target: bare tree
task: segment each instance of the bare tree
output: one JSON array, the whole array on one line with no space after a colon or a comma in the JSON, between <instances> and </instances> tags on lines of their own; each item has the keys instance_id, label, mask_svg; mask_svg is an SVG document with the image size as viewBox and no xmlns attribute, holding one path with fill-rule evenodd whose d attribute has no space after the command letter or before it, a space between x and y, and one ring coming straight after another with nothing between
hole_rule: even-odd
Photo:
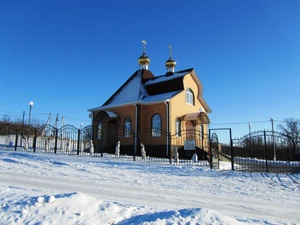
<instances>
[{"instance_id":1,"label":"bare tree","mask_svg":"<svg viewBox=\"0 0 300 225\"><path fill-rule=\"evenodd\" d=\"M300 121L299 119L291 118L286 118L288 119L284 119L284 123L279 125L278 127L286 138L287 138L292 147L294 151L297 151L297 147L300 142Z\"/></svg>"},{"instance_id":2,"label":"bare tree","mask_svg":"<svg viewBox=\"0 0 300 225\"><path fill-rule=\"evenodd\" d=\"M10 123L11 121L10 116L5 114L5 116L4 114L1 120L2 123Z\"/></svg>"}]
</instances>

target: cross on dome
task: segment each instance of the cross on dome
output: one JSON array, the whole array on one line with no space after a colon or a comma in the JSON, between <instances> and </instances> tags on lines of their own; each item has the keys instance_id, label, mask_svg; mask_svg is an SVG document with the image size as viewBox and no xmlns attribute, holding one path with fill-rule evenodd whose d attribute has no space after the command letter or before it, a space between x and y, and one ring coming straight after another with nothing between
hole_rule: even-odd
<instances>
[{"instance_id":1,"label":"cross on dome","mask_svg":"<svg viewBox=\"0 0 300 225\"><path fill-rule=\"evenodd\" d=\"M176 61L172 59L172 46L170 43L169 48L169 58L166 62L165 64L167 68L167 72L173 72L174 74L176 63Z\"/></svg>"},{"instance_id":2,"label":"cross on dome","mask_svg":"<svg viewBox=\"0 0 300 225\"><path fill-rule=\"evenodd\" d=\"M142 40L143 48L143 53L145 53L146 49L146 43L147 45L146 40Z\"/></svg>"},{"instance_id":3,"label":"cross on dome","mask_svg":"<svg viewBox=\"0 0 300 225\"><path fill-rule=\"evenodd\" d=\"M140 69L147 69L148 71L148 66L150 62L149 56L148 58L145 53L146 47L146 40L142 40L143 48L143 52L142 57L141 55L138 59L139 66L140 64Z\"/></svg>"},{"instance_id":4,"label":"cross on dome","mask_svg":"<svg viewBox=\"0 0 300 225\"><path fill-rule=\"evenodd\" d=\"M172 57L172 45L170 43L169 48L169 55L171 59Z\"/></svg>"}]
</instances>

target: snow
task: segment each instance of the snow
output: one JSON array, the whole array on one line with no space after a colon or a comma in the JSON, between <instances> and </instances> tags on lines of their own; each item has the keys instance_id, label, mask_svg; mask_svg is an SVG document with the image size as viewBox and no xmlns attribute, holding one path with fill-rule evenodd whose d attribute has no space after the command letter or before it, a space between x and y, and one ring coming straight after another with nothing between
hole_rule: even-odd
<instances>
[{"instance_id":1,"label":"snow","mask_svg":"<svg viewBox=\"0 0 300 225\"><path fill-rule=\"evenodd\" d=\"M133 161L129 158L116 158L109 155L103 157L87 156L61 155L27 152L20 150L16 151L0 149L0 220L2 225L11 224L120 224L217 224L300 224L299 202L300 198L300 174L249 173L224 170L230 168L230 164L222 162L218 171L204 167L141 161Z\"/></svg>"},{"instance_id":2,"label":"snow","mask_svg":"<svg viewBox=\"0 0 300 225\"><path fill-rule=\"evenodd\" d=\"M141 81L142 79L142 73L140 69L139 71L131 77L122 86L115 94L116 95L101 107L109 107L117 105L125 104L130 103L137 101L140 97L144 95L143 93L140 93L144 90L140 87L143 86Z\"/></svg>"},{"instance_id":3,"label":"snow","mask_svg":"<svg viewBox=\"0 0 300 225\"><path fill-rule=\"evenodd\" d=\"M180 92L182 91L174 91L172 92L166 92L164 93L151 96L149 96L145 98L141 101L139 102L147 103L156 102L170 99L171 98Z\"/></svg>"}]
</instances>

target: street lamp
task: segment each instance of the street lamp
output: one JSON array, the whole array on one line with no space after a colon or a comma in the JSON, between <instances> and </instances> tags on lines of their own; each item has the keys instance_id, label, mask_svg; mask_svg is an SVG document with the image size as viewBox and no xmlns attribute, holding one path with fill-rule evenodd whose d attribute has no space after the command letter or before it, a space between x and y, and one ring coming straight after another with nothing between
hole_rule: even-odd
<instances>
[{"instance_id":1,"label":"street lamp","mask_svg":"<svg viewBox=\"0 0 300 225\"><path fill-rule=\"evenodd\" d=\"M31 101L29 103L30 108L29 109L29 119L28 126L30 126L31 115L32 107L34 103L35 102Z\"/></svg>"},{"instance_id":2,"label":"street lamp","mask_svg":"<svg viewBox=\"0 0 300 225\"><path fill-rule=\"evenodd\" d=\"M29 142L30 128L29 130L31 116L31 112L33 104L34 104L33 101L30 101L29 104L30 108L29 109L29 114L28 127L28 131L27 135L28 135L26 139L25 140L25 144L24 149L27 150L28 150L29 146Z\"/></svg>"},{"instance_id":3,"label":"street lamp","mask_svg":"<svg viewBox=\"0 0 300 225\"><path fill-rule=\"evenodd\" d=\"M23 111L22 125L21 130L21 137L22 137L20 142L20 146L22 146L22 141L24 133L23 131L24 127L24 121L25 115L25 111Z\"/></svg>"}]
</instances>

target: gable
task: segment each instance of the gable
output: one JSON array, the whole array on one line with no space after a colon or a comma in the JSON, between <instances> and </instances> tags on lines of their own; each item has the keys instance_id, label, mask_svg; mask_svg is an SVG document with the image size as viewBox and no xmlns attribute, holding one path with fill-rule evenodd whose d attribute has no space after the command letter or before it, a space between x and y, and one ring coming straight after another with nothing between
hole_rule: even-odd
<instances>
[{"instance_id":1,"label":"gable","mask_svg":"<svg viewBox=\"0 0 300 225\"><path fill-rule=\"evenodd\" d=\"M201 82L196 74L194 70L192 72L191 70L191 74L190 72L192 78L195 82L196 83L198 88L197 89L198 94L197 97L199 101L200 101L207 113L211 113L212 112L210 108L206 102L203 97L203 86Z\"/></svg>"}]
</instances>

